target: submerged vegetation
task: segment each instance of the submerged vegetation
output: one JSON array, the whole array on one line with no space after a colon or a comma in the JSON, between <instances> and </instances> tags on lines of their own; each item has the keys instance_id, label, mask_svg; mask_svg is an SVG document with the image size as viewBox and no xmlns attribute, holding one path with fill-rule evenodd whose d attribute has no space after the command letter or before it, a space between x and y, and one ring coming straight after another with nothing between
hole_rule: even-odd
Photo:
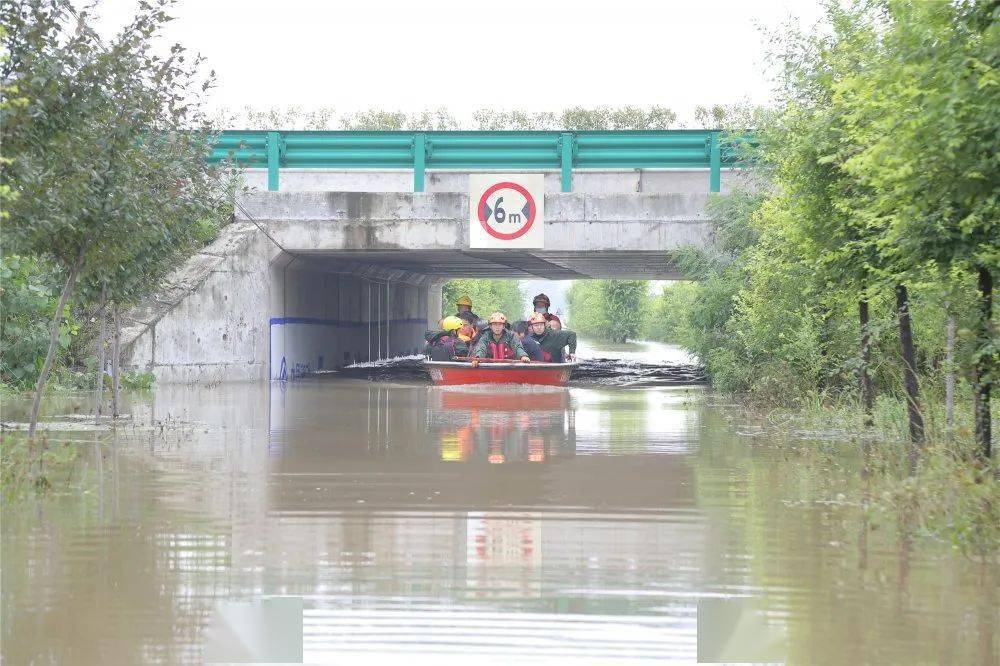
<instances>
[{"instance_id":1,"label":"submerged vegetation","mask_svg":"<svg viewBox=\"0 0 1000 666\"><path fill-rule=\"evenodd\" d=\"M757 404L733 404L720 411L731 422L731 426L758 445L780 449L783 475L802 476L800 484L805 501L850 505L859 509L866 530L887 529L903 540L921 537L943 542L974 561L996 563L1000 553L1000 480L990 466L975 462L975 442L968 431L950 439L935 430L928 431L928 441L919 466L910 472L906 403L889 396L881 396L874 404L871 426L864 426L856 416L860 405L846 401L831 401L818 395L801 401L794 407L767 407ZM971 418L971 403L966 404L964 416ZM943 414L930 412L935 419Z\"/></svg>"},{"instance_id":2,"label":"submerged vegetation","mask_svg":"<svg viewBox=\"0 0 1000 666\"><path fill-rule=\"evenodd\" d=\"M39 436L33 443L24 432L4 431L0 437L0 483L5 503L23 497L26 493L44 494L51 489L63 486L73 473L78 457L78 449L76 443L66 442L49 442L46 434Z\"/></svg>"},{"instance_id":3,"label":"submerged vegetation","mask_svg":"<svg viewBox=\"0 0 1000 666\"><path fill-rule=\"evenodd\" d=\"M660 293L646 300L644 283L636 283L628 319L610 307L604 281L576 283L570 292L574 327L606 339L619 340L637 335L680 345L700 357L716 389L789 424L807 421L865 444L866 468L882 493L873 505L893 505L915 525L977 551L1000 545L1000 486L992 439L997 427L994 384L1000 371L1000 338L993 318L995 283L1000 263L1000 5L995 2L917 3L891 1L829 6L823 31L776 35L773 56L781 85L777 108L727 111L724 122L735 139L753 132L754 141L741 143L749 168L736 191L708 203L718 224L713 251L680 250L672 259L688 280L667 285Z\"/></svg>"}]
</instances>

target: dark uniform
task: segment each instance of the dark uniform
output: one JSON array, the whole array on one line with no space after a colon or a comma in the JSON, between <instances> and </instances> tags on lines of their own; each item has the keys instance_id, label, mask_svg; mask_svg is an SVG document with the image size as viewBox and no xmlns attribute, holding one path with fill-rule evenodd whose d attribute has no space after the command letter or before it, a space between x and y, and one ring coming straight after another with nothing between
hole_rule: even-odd
<instances>
[{"instance_id":1,"label":"dark uniform","mask_svg":"<svg viewBox=\"0 0 1000 666\"><path fill-rule=\"evenodd\" d=\"M544 360L543 350L538 342L529 334L524 337L521 341L524 348L529 358L534 361L540 361Z\"/></svg>"},{"instance_id":2,"label":"dark uniform","mask_svg":"<svg viewBox=\"0 0 1000 666\"><path fill-rule=\"evenodd\" d=\"M455 316L456 316L470 323L475 327L480 320L479 316L470 310L468 311L462 311L456 312Z\"/></svg>"},{"instance_id":3,"label":"dark uniform","mask_svg":"<svg viewBox=\"0 0 1000 666\"><path fill-rule=\"evenodd\" d=\"M468 345L456 335L449 331L440 331L427 339L427 344L424 351L425 356L434 361L449 361L458 356L468 356Z\"/></svg>"},{"instance_id":4,"label":"dark uniform","mask_svg":"<svg viewBox=\"0 0 1000 666\"><path fill-rule=\"evenodd\" d=\"M538 342L542 350L544 360L551 362L561 363L565 361L563 349L568 345L570 354L575 355L577 346L577 337L574 331L563 329L559 330L547 329L541 335L531 334L531 337Z\"/></svg>"}]
</instances>

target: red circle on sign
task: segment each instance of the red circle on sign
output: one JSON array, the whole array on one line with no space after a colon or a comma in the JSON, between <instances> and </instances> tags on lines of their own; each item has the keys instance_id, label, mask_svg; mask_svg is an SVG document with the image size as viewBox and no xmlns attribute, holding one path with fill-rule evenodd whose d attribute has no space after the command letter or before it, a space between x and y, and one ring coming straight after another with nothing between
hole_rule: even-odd
<instances>
[{"instance_id":1,"label":"red circle on sign","mask_svg":"<svg viewBox=\"0 0 1000 666\"><path fill-rule=\"evenodd\" d=\"M504 181L493 185L484 192L477 206L477 216L482 226L489 235L500 240L512 240L522 236L532 227L536 214L536 205L533 198L526 188L514 182ZM484 212L486 201L489 196L501 189L513 189L524 197L529 207L529 215L521 229L511 233L503 233L495 230L489 225Z\"/></svg>"}]
</instances>

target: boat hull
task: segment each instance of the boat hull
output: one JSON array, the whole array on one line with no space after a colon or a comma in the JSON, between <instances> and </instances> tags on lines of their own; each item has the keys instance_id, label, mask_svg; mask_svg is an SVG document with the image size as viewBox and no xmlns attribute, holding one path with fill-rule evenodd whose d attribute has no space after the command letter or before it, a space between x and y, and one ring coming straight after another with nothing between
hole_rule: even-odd
<instances>
[{"instance_id":1,"label":"boat hull","mask_svg":"<svg viewBox=\"0 0 1000 666\"><path fill-rule=\"evenodd\" d=\"M495 384L519 384L560 386L565 385L577 363L497 363L481 362L476 368L465 362L448 362L426 361L424 365L433 382L440 385Z\"/></svg>"}]
</instances>

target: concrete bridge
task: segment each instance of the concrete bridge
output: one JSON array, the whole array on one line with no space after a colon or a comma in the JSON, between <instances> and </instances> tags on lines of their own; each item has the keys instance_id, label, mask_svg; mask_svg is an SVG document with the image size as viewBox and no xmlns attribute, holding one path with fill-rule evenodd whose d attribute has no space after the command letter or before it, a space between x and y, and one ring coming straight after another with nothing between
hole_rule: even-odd
<instances>
[{"instance_id":1,"label":"concrete bridge","mask_svg":"<svg viewBox=\"0 0 1000 666\"><path fill-rule=\"evenodd\" d=\"M159 292L129 313L129 322L123 334L130 366L154 372L160 382L205 382L288 378L301 371L333 369L347 364L418 352L424 331L441 316L441 284L455 277L574 279L602 278L673 279L680 277L670 258L672 251L689 246L706 247L713 242L713 223L707 213L709 170L594 170L575 175L572 192L560 192L558 171L546 173L544 250L490 250L469 248L468 172L429 173L425 192L404 191L399 172L328 170L286 175L281 191L254 191L239 198L234 222L216 240L174 273ZM248 184L260 183L267 171L245 170ZM725 192L739 175L725 171L719 189Z\"/></svg>"}]
</instances>

